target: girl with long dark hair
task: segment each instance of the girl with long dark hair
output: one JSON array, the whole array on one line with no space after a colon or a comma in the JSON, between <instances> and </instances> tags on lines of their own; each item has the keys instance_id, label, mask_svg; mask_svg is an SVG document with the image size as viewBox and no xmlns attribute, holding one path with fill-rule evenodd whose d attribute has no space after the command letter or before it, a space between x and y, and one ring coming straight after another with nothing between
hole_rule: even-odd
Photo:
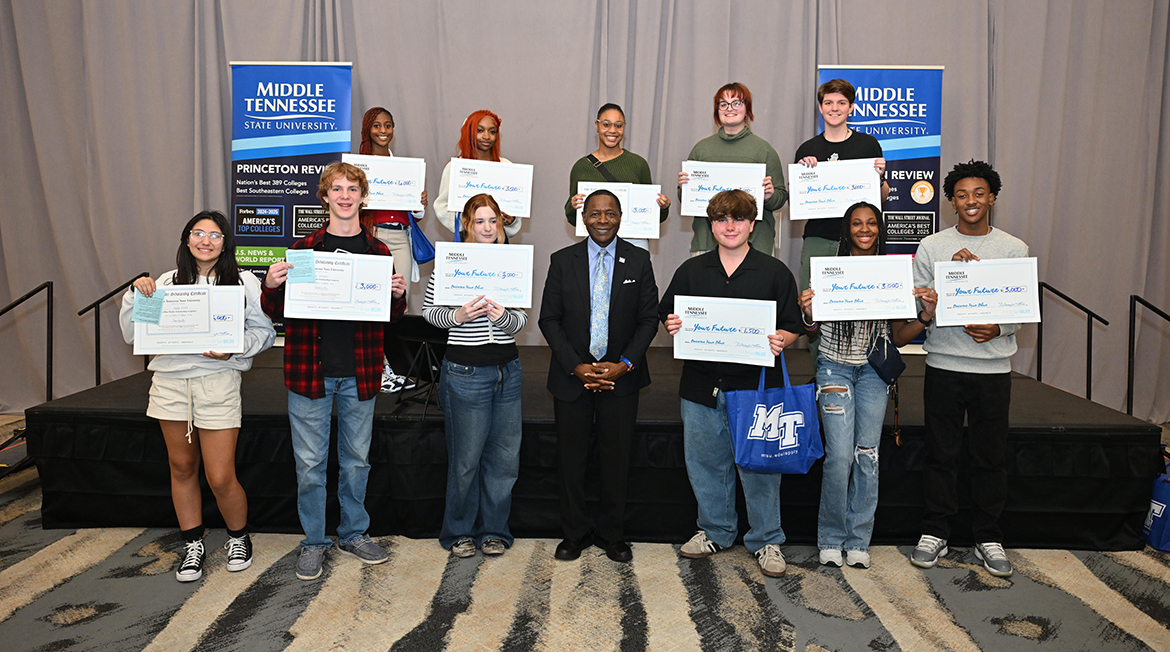
<instances>
[{"instance_id":1,"label":"girl with long dark hair","mask_svg":"<svg viewBox=\"0 0 1170 652\"><path fill-rule=\"evenodd\" d=\"M895 346L902 346L922 332L934 315L938 295L932 288L920 287L912 291L923 307L916 320L812 321L812 301L816 291L810 288L801 293L799 301L809 339L820 338L816 377L817 395L825 441L825 453L817 536L821 564L841 566L843 562L856 567L868 568L870 564L868 549L872 533L878 494L878 451L888 398L888 387L869 363L869 355L884 337L890 339ZM861 201L849 207L845 213L837 252L838 256L885 255L886 231L880 208Z\"/></svg>"},{"instance_id":2,"label":"girl with long dark hair","mask_svg":"<svg viewBox=\"0 0 1170 652\"><path fill-rule=\"evenodd\" d=\"M188 285L243 285L245 294L244 352L236 354L208 351L201 354L171 354L154 356L148 368L154 372L146 415L158 420L168 451L172 498L185 546L175 577L181 582L200 580L206 555L203 540L202 497L198 473L201 462L227 529L227 570L242 571L252 564L252 545L247 530L247 497L235 474L235 453L242 413L240 395L241 374L251 367L253 357L271 346L276 336L272 323L260 308L261 282L250 272L240 270L236 264L234 235L226 217L218 211L202 211L189 220L180 233L175 269L154 280L148 277L138 278L124 296L119 319L125 341L132 344L134 338L133 311L135 290L150 298L158 288Z\"/></svg>"},{"instance_id":3,"label":"girl with long dark hair","mask_svg":"<svg viewBox=\"0 0 1170 652\"><path fill-rule=\"evenodd\" d=\"M412 212L397 210L364 209L359 216L360 223L390 249L394 262L395 271L404 275L408 280L407 288L408 294L410 285L420 280L418 264L414 259L411 241L410 217L419 220L423 219L429 196L424 188L419 199L425 210ZM394 136L394 118L388 110L379 105L368 109L363 118L359 154L379 156L393 156L390 146ZM395 373L387 357L384 357L381 392L392 393L415 387L415 382L409 378ZM388 347L396 340L388 336L384 339Z\"/></svg>"}]
</instances>

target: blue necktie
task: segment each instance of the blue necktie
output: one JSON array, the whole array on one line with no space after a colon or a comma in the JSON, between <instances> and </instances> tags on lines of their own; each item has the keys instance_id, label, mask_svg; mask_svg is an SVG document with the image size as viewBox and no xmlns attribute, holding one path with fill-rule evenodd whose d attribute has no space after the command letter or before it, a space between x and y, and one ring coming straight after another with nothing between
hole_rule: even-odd
<instances>
[{"instance_id":1,"label":"blue necktie","mask_svg":"<svg viewBox=\"0 0 1170 652\"><path fill-rule=\"evenodd\" d=\"M603 248L598 255L595 276L591 294L590 352L596 360L601 360L607 351L608 337L608 326L610 295L610 282L609 275L605 261L609 253Z\"/></svg>"}]
</instances>

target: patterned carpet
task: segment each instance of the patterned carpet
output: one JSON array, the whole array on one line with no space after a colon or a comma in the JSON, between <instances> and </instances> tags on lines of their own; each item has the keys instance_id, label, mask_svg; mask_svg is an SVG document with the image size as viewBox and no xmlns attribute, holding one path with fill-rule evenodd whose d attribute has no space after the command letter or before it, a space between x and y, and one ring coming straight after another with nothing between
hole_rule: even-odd
<instances>
[{"instance_id":1,"label":"patterned carpet","mask_svg":"<svg viewBox=\"0 0 1170 652\"><path fill-rule=\"evenodd\" d=\"M224 569L226 533L214 530L207 537L209 560L203 580L184 585L172 573L181 547L175 531L148 529L43 530L39 525L40 487L33 469L0 481L0 648L7 651L94 650L138 651L449 650L843 650L1076 650L1109 651L1170 650L1170 557L1158 552L1103 553L1050 550L1010 550L1017 575L1007 580L990 577L967 548L955 550L934 569L921 572L906 561L907 548L877 547L870 570L821 567L811 546L785 546L789 572L781 579L765 579L746 550L737 546L704 561L678 558L676 545L635 544L633 564L614 564L592 547L576 563L553 560L554 540L521 540L501 558L453 559L433 541L388 537L379 540L391 550L389 563L372 567L331 551L321 580L305 583L293 577L298 535L255 535L255 562L246 572L229 573Z\"/></svg>"}]
</instances>

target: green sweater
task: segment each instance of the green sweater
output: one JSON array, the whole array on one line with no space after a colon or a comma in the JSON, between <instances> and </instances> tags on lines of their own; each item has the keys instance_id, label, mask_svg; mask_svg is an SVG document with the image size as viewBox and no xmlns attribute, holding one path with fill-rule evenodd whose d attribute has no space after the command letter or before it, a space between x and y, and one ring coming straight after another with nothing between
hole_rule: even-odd
<instances>
[{"instance_id":1,"label":"green sweater","mask_svg":"<svg viewBox=\"0 0 1170 652\"><path fill-rule=\"evenodd\" d=\"M623 150L623 154L602 163L618 182L650 185L653 184L649 167L645 159L634 153ZM582 157L575 163L570 172L569 197L565 204L565 212L568 223L576 227L577 210L572 206L572 197L578 193L577 188L579 182L603 182L607 181L588 159L588 157ZM660 222L665 221L669 213L669 208L661 209Z\"/></svg>"},{"instance_id":2,"label":"green sweater","mask_svg":"<svg viewBox=\"0 0 1170 652\"><path fill-rule=\"evenodd\" d=\"M721 126L717 133L701 140L692 148L687 160L715 162L748 163L765 163L767 175L771 177L774 188L772 196L764 202L763 220L757 221L750 240L753 247L769 255L773 254L776 232L774 212L787 203L788 195L781 159L771 145L751 132L750 127L746 127L735 135L727 135ZM705 252L716 248L709 223L705 216L693 217L693 235L690 251L695 252ZM681 202L682 190L680 185L678 192Z\"/></svg>"}]
</instances>

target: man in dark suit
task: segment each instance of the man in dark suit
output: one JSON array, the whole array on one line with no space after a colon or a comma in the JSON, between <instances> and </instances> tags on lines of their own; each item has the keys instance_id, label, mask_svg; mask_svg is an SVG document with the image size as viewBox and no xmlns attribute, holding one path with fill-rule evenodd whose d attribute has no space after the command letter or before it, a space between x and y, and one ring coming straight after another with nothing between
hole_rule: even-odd
<instances>
[{"instance_id":1,"label":"man in dark suit","mask_svg":"<svg viewBox=\"0 0 1170 652\"><path fill-rule=\"evenodd\" d=\"M563 560L577 559L583 549L597 543L613 561L628 562L633 558L631 548L624 540L623 528L630 446L637 414L639 390L650 383L644 355L658 328L656 308L658 295L649 253L616 237L621 221L621 205L615 194L601 189L586 197L582 217L590 238L552 254L538 324L552 351L547 388L553 394L558 437L558 458L561 520L565 539L556 547L555 558ZM601 477L600 508L594 529L585 510L585 466L595 418Z\"/></svg>"}]
</instances>

